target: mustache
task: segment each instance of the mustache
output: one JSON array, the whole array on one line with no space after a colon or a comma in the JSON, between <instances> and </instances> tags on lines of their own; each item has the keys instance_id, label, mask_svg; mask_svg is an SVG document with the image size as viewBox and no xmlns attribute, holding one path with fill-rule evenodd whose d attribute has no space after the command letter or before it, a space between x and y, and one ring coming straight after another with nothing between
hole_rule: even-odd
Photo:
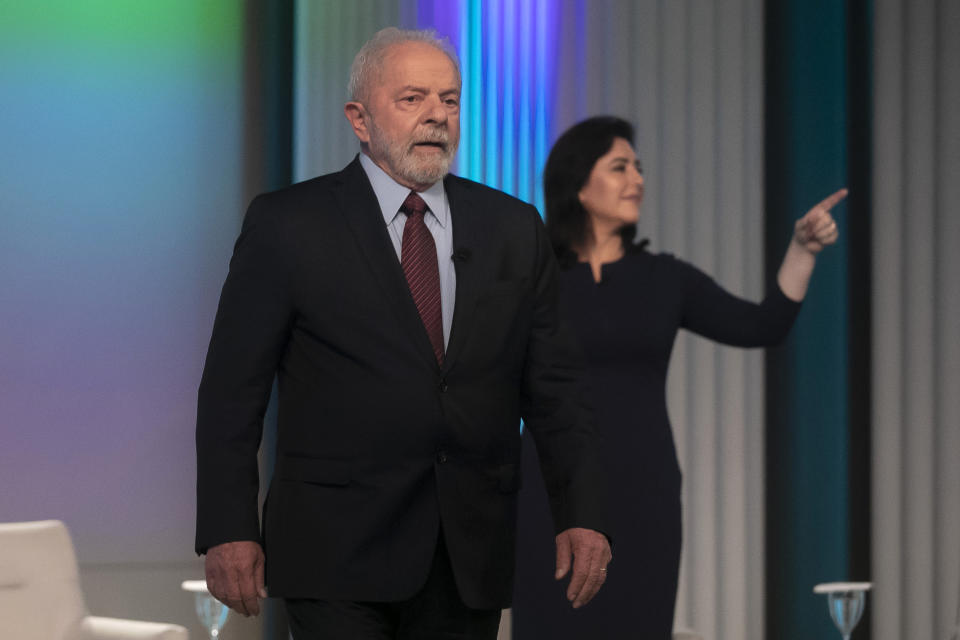
<instances>
[{"instance_id":1,"label":"mustache","mask_svg":"<svg viewBox=\"0 0 960 640\"><path fill-rule=\"evenodd\" d=\"M416 133L410 145L411 149L414 145L426 143L434 143L439 144L445 149L449 146L449 132L444 128L429 128Z\"/></svg>"}]
</instances>

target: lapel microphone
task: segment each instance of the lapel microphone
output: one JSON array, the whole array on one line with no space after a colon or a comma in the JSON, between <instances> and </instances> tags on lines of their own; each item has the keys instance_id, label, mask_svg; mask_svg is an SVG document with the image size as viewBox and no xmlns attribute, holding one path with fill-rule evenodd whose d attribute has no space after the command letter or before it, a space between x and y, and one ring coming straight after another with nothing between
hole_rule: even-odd
<instances>
[{"instance_id":1,"label":"lapel microphone","mask_svg":"<svg viewBox=\"0 0 960 640\"><path fill-rule=\"evenodd\" d=\"M451 257L454 263L463 263L467 262L470 258L472 254L471 250L468 248L456 248Z\"/></svg>"}]
</instances>

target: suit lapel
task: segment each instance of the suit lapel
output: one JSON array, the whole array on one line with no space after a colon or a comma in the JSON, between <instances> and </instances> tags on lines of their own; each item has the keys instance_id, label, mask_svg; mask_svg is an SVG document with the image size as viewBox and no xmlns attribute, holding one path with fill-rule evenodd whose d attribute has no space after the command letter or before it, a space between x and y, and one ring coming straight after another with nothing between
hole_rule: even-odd
<instances>
[{"instance_id":1,"label":"suit lapel","mask_svg":"<svg viewBox=\"0 0 960 640\"><path fill-rule=\"evenodd\" d=\"M432 347L418 312L384 222L375 193L357 157L338 175L338 186L335 191L341 213L348 227L354 236L361 253L373 272L383 292L386 304L392 309L403 334L411 337L417 343L417 349L432 367L437 366Z\"/></svg>"},{"instance_id":2,"label":"suit lapel","mask_svg":"<svg viewBox=\"0 0 960 640\"><path fill-rule=\"evenodd\" d=\"M469 335L474 321L474 310L482 290L482 285L489 270L487 263L490 251L484 251L489 245L489 227L483 224L483 214L470 192L472 187L469 183L452 176L446 179L444 185L450 208L453 226L453 241L456 276L456 297L451 332L446 355L444 370L448 371L453 366Z\"/></svg>"}]
</instances>

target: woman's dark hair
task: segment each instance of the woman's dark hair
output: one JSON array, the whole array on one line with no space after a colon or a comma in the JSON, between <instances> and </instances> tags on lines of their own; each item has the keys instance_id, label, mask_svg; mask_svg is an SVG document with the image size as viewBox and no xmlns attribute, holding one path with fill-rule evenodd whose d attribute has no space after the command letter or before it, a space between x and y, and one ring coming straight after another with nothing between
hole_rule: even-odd
<instances>
[{"instance_id":1,"label":"woman's dark hair","mask_svg":"<svg viewBox=\"0 0 960 640\"><path fill-rule=\"evenodd\" d=\"M577 260L575 249L584 245L588 231L587 224L587 214L579 199L578 194L586 183L598 159L611 149L616 138L623 138L634 146L634 130L632 125L625 120L614 116L598 116L581 121L564 132L555 143L549 155L544 172L544 186L547 232L562 267L572 266ZM631 224L620 229L625 251L640 250L646 245L646 241L634 246L637 225Z\"/></svg>"}]
</instances>

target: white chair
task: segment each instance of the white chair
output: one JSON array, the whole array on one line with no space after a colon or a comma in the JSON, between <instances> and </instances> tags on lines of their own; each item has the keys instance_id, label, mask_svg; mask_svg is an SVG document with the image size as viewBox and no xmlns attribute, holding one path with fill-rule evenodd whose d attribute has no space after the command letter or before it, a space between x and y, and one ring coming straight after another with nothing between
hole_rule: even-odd
<instances>
[{"instance_id":1,"label":"white chair","mask_svg":"<svg viewBox=\"0 0 960 640\"><path fill-rule=\"evenodd\" d=\"M14 523L0 523L0 638L12 640L189 640L188 630L179 625L137 621L88 615L80 587L78 567L69 533L62 521L45 521Z\"/></svg>"}]
</instances>

